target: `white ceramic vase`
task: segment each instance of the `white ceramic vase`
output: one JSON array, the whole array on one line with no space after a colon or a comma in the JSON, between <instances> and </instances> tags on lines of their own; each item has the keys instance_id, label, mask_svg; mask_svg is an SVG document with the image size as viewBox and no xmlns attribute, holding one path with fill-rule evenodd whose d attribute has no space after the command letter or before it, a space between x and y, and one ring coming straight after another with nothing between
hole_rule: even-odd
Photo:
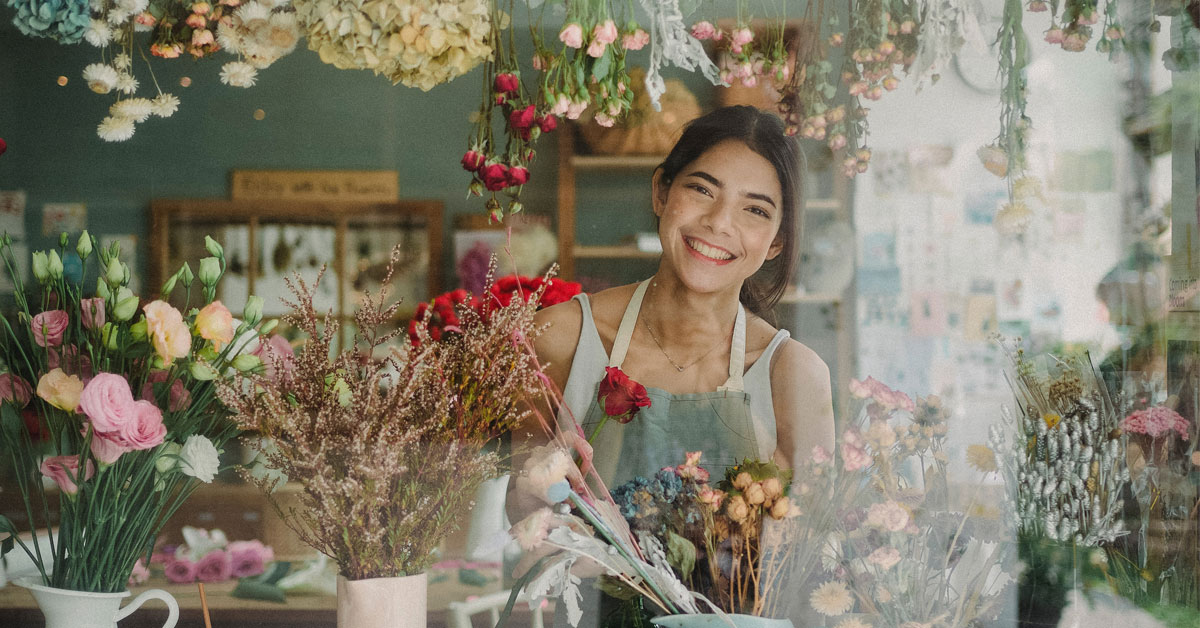
<instances>
[{"instance_id":1,"label":"white ceramic vase","mask_svg":"<svg viewBox=\"0 0 1200 628\"><path fill-rule=\"evenodd\" d=\"M425 628L427 617L427 573L412 576L374 578L359 580L349 580L339 575L337 581L337 628Z\"/></svg>"},{"instance_id":2,"label":"white ceramic vase","mask_svg":"<svg viewBox=\"0 0 1200 628\"><path fill-rule=\"evenodd\" d=\"M20 578L15 583L30 590L45 618L45 628L117 628L117 622L131 614L149 600L162 600L168 607L168 617L162 628L174 628L179 618L179 608L174 598L162 589L151 589L143 592L122 607L122 600L131 595L128 591L113 593L95 593L54 588L42 585L38 578Z\"/></svg>"},{"instance_id":3,"label":"white ceramic vase","mask_svg":"<svg viewBox=\"0 0 1200 628\"><path fill-rule=\"evenodd\" d=\"M664 628L727 628L731 626L738 628L795 628L789 619L774 619L741 614L732 614L720 615L713 613L705 614L683 614L658 617L651 619L651 623Z\"/></svg>"},{"instance_id":4,"label":"white ceramic vase","mask_svg":"<svg viewBox=\"0 0 1200 628\"><path fill-rule=\"evenodd\" d=\"M485 481L477 488L467 533L465 557L469 560L500 563L503 559L508 530L511 526L505 512L506 494L510 478L509 474L501 477Z\"/></svg>"}]
</instances>

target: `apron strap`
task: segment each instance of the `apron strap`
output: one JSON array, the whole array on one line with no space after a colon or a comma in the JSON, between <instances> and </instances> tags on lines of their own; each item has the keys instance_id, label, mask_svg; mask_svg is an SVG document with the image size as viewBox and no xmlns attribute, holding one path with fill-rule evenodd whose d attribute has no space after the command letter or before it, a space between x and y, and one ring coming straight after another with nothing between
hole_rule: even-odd
<instances>
[{"instance_id":1,"label":"apron strap","mask_svg":"<svg viewBox=\"0 0 1200 628\"><path fill-rule=\"evenodd\" d=\"M639 284L625 310L616 335L608 366L620 368L627 354L644 296L652 279L647 279ZM742 392L744 388L743 378L745 366L746 334L746 317L745 308L739 303L732 337L728 375L728 380L717 390L724 392Z\"/></svg>"}]
</instances>

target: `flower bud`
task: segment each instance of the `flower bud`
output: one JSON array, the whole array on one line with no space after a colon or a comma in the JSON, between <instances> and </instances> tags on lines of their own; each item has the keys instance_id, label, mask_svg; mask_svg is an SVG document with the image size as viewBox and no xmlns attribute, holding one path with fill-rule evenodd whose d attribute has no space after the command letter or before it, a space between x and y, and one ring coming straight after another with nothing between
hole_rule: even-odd
<instances>
[{"instance_id":1,"label":"flower bud","mask_svg":"<svg viewBox=\"0 0 1200 628\"><path fill-rule=\"evenodd\" d=\"M248 297L247 302L244 308L242 317L246 324L251 325L257 324L262 318L262 310L264 303L264 298L254 295Z\"/></svg>"},{"instance_id":2,"label":"flower bud","mask_svg":"<svg viewBox=\"0 0 1200 628\"><path fill-rule=\"evenodd\" d=\"M60 236L59 240L60 248L64 248L64 249L68 246L69 242L69 235L65 232L60 232Z\"/></svg>"},{"instance_id":3,"label":"flower bud","mask_svg":"<svg viewBox=\"0 0 1200 628\"><path fill-rule=\"evenodd\" d=\"M259 334L266 335L275 329L279 322L278 319L273 319L266 322L260 327Z\"/></svg>"},{"instance_id":4,"label":"flower bud","mask_svg":"<svg viewBox=\"0 0 1200 628\"><path fill-rule=\"evenodd\" d=\"M111 290L103 278L98 278L97 283L96 296L108 300L111 295Z\"/></svg>"},{"instance_id":5,"label":"flower bud","mask_svg":"<svg viewBox=\"0 0 1200 628\"><path fill-rule=\"evenodd\" d=\"M216 379L219 375L215 368L206 362L199 361L191 363L189 370L193 378L199 381L210 381Z\"/></svg>"},{"instance_id":6,"label":"flower bud","mask_svg":"<svg viewBox=\"0 0 1200 628\"><path fill-rule=\"evenodd\" d=\"M88 231L84 230L81 234L77 242L76 251L81 260L86 258L93 252L93 245L91 237Z\"/></svg>"},{"instance_id":7,"label":"flower bud","mask_svg":"<svg viewBox=\"0 0 1200 628\"><path fill-rule=\"evenodd\" d=\"M260 370L263 364L261 357L247 353L243 353L236 356L232 361L232 366L240 372L247 372Z\"/></svg>"},{"instance_id":8,"label":"flower bud","mask_svg":"<svg viewBox=\"0 0 1200 628\"><path fill-rule=\"evenodd\" d=\"M109 285L113 287L120 285L123 281L125 274L120 260L115 256L109 258L105 274L105 278Z\"/></svg>"},{"instance_id":9,"label":"flower bud","mask_svg":"<svg viewBox=\"0 0 1200 628\"><path fill-rule=\"evenodd\" d=\"M148 336L148 323L143 319L130 326L130 333L133 340L138 341L144 341Z\"/></svg>"},{"instance_id":10,"label":"flower bud","mask_svg":"<svg viewBox=\"0 0 1200 628\"><path fill-rule=\"evenodd\" d=\"M116 294L115 303L113 310L113 316L116 321L123 322L132 319L137 310L139 303L138 297L125 287L120 287Z\"/></svg>"},{"instance_id":11,"label":"flower bud","mask_svg":"<svg viewBox=\"0 0 1200 628\"><path fill-rule=\"evenodd\" d=\"M223 257L223 247L210 236L205 235L205 249L213 256L219 258Z\"/></svg>"},{"instance_id":12,"label":"flower bud","mask_svg":"<svg viewBox=\"0 0 1200 628\"><path fill-rule=\"evenodd\" d=\"M160 474L164 474L168 473L176 468L180 461L180 453L182 449L182 445L172 442L168 442L162 449L158 458L155 459L155 465L157 470Z\"/></svg>"},{"instance_id":13,"label":"flower bud","mask_svg":"<svg viewBox=\"0 0 1200 628\"><path fill-rule=\"evenodd\" d=\"M163 300L167 300L174 289L178 280L178 273L168 278L164 283L161 289L161 297Z\"/></svg>"},{"instance_id":14,"label":"flower bud","mask_svg":"<svg viewBox=\"0 0 1200 628\"><path fill-rule=\"evenodd\" d=\"M217 257L207 257L200 260L200 265L198 275L201 282L204 286L209 287L216 285L221 275L220 262Z\"/></svg>"},{"instance_id":15,"label":"flower bud","mask_svg":"<svg viewBox=\"0 0 1200 628\"><path fill-rule=\"evenodd\" d=\"M105 323L101 332L101 337L104 344L109 350L117 350L118 337L117 328L113 323Z\"/></svg>"},{"instance_id":16,"label":"flower bud","mask_svg":"<svg viewBox=\"0 0 1200 628\"><path fill-rule=\"evenodd\" d=\"M52 249L48 254L48 258L47 271L51 279L60 279L63 274L63 263L57 251Z\"/></svg>"},{"instance_id":17,"label":"flower bud","mask_svg":"<svg viewBox=\"0 0 1200 628\"><path fill-rule=\"evenodd\" d=\"M49 280L48 263L48 255L43 251L37 251L32 254L32 270L35 277L39 283L44 284Z\"/></svg>"}]
</instances>

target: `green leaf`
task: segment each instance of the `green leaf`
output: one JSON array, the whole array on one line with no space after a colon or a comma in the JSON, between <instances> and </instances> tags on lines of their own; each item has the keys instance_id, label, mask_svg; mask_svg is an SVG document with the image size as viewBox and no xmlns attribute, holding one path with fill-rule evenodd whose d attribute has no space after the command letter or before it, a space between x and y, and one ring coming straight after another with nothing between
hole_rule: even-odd
<instances>
[{"instance_id":1,"label":"green leaf","mask_svg":"<svg viewBox=\"0 0 1200 628\"><path fill-rule=\"evenodd\" d=\"M0 543L0 558L6 555L14 548L17 531L13 522L4 515L0 515L0 530L9 534Z\"/></svg>"},{"instance_id":2,"label":"green leaf","mask_svg":"<svg viewBox=\"0 0 1200 628\"><path fill-rule=\"evenodd\" d=\"M485 586L489 582L489 578L477 570L471 569L460 568L458 572L458 579L460 583L470 586L479 587Z\"/></svg>"},{"instance_id":3,"label":"green leaf","mask_svg":"<svg viewBox=\"0 0 1200 628\"><path fill-rule=\"evenodd\" d=\"M256 581L255 579L249 578L244 578L239 581L237 585L231 593L232 597L236 598L269 601L280 603L286 603L286 597L283 591L275 585Z\"/></svg>"},{"instance_id":4,"label":"green leaf","mask_svg":"<svg viewBox=\"0 0 1200 628\"><path fill-rule=\"evenodd\" d=\"M15 438L19 436L21 431L24 427L19 414L11 403L4 402L0 402L0 429L2 429L4 434Z\"/></svg>"},{"instance_id":5,"label":"green leaf","mask_svg":"<svg viewBox=\"0 0 1200 628\"><path fill-rule=\"evenodd\" d=\"M604 79L608 74L612 64L612 47L606 47L604 54L596 60L592 67L592 75L597 81Z\"/></svg>"},{"instance_id":6,"label":"green leaf","mask_svg":"<svg viewBox=\"0 0 1200 628\"><path fill-rule=\"evenodd\" d=\"M667 539L667 562L680 573L683 579L688 579L695 566L697 550L692 542L670 530Z\"/></svg>"},{"instance_id":7,"label":"green leaf","mask_svg":"<svg viewBox=\"0 0 1200 628\"><path fill-rule=\"evenodd\" d=\"M595 586L600 591L613 598L621 600L631 600L637 598L640 594L636 591L622 582L618 579L607 575L603 575L597 579Z\"/></svg>"}]
</instances>

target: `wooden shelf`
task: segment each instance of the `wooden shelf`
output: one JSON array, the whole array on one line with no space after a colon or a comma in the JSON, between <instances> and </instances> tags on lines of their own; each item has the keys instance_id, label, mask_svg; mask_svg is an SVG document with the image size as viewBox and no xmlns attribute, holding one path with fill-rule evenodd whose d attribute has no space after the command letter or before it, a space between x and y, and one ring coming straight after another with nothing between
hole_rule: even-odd
<instances>
[{"instance_id":1,"label":"wooden shelf","mask_svg":"<svg viewBox=\"0 0 1200 628\"><path fill-rule=\"evenodd\" d=\"M779 303L785 304L824 303L840 303L842 299L842 295L830 293L803 293L790 289L781 297Z\"/></svg>"},{"instance_id":2,"label":"wooden shelf","mask_svg":"<svg viewBox=\"0 0 1200 628\"><path fill-rule=\"evenodd\" d=\"M666 155L571 155L570 160L574 167L584 169L646 169L656 167L665 159Z\"/></svg>"},{"instance_id":3,"label":"wooden shelf","mask_svg":"<svg viewBox=\"0 0 1200 628\"><path fill-rule=\"evenodd\" d=\"M806 212L813 211L837 211L842 208L843 202L835 198L813 198L804 200L804 209Z\"/></svg>"},{"instance_id":4,"label":"wooden shelf","mask_svg":"<svg viewBox=\"0 0 1200 628\"><path fill-rule=\"evenodd\" d=\"M661 252L645 251L641 250L632 245L599 246L593 245L575 245L573 250L575 258L584 259L656 259L661 256Z\"/></svg>"}]
</instances>

